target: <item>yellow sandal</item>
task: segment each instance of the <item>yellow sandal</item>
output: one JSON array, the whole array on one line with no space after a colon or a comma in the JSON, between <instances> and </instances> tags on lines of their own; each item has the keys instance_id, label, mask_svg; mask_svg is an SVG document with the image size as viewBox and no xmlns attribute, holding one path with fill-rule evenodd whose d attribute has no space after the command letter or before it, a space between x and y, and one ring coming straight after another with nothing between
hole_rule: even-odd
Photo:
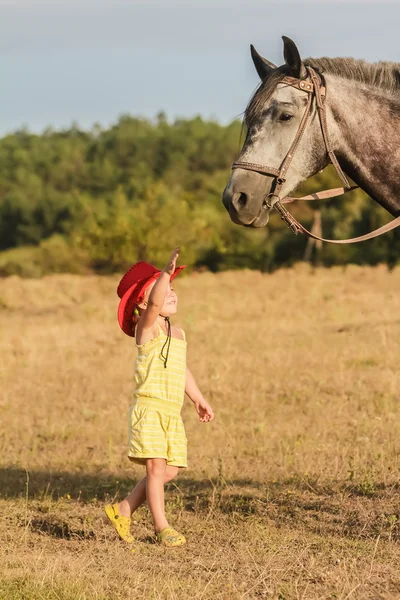
<instances>
[{"instance_id":1,"label":"yellow sandal","mask_svg":"<svg viewBox=\"0 0 400 600\"><path fill-rule=\"evenodd\" d=\"M159 543L168 547L175 547L180 546L186 543L186 540L184 536L171 527L166 527L160 532L156 534L157 539Z\"/></svg>"},{"instance_id":2,"label":"yellow sandal","mask_svg":"<svg viewBox=\"0 0 400 600\"><path fill-rule=\"evenodd\" d=\"M134 537L130 533L130 526L131 520L130 518L121 516L118 511L118 504L107 504L105 507L105 512L107 516L116 530L119 536L126 542L131 543L134 541Z\"/></svg>"}]
</instances>

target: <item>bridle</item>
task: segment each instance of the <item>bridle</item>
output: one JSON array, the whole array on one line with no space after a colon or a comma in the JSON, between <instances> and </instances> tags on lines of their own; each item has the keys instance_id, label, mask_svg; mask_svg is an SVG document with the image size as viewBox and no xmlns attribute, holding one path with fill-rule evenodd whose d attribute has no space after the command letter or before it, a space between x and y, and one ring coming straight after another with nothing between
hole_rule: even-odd
<instances>
[{"instance_id":1,"label":"bridle","mask_svg":"<svg viewBox=\"0 0 400 600\"><path fill-rule=\"evenodd\" d=\"M340 244L364 241L378 236L400 226L400 216L394 219L385 225L367 234L354 238L343 240L332 240L322 238L309 231L290 214L283 205L299 200L320 200L335 197L356 189L359 186L351 186L342 170L331 146L328 131L325 103L326 88L319 74L311 66L306 66L307 72L307 78L301 79L285 76L279 82L293 87L308 94L306 107L294 140L279 169L255 163L237 161L233 163L232 169L238 168L257 172L275 178L271 192L264 197L263 206L265 210L274 208L280 215L282 219L294 234L303 233L316 240ZM282 187L286 180L286 175L310 118L312 105L314 98L327 154L337 173L342 182L344 187L327 190L299 198L289 197L281 198L280 193Z\"/></svg>"}]
</instances>

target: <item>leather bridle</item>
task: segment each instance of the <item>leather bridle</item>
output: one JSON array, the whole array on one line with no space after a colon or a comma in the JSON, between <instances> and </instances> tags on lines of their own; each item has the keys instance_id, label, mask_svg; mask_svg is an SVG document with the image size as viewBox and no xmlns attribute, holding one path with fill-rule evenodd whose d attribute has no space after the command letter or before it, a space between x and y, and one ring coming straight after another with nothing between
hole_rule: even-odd
<instances>
[{"instance_id":1,"label":"leather bridle","mask_svg":"<svg viewBox=\"0 0 400 600\"><path fill-rule=\"evenodd\" d=\"M233 163L232 169L238 168L257 172L275 178L271 192L266 195L262 205L265 210L275 208L288 227L296 234L303 233L317 240L339 244L352 243L371 239L400 226L400 216L394 219L385 225L367 234L354 238L343 240L334 240L321 238L309 231L290 214L283 205L299 200L320 200L335 197L356 189L359 186L351 186L342 170L331 146L328 131L325 102L326 88L319 74L311 66L306 66L307 72L307 78L301 79L285 76L279 82L293 87L308 94L306 107L294 140L279 169L255 163L237 161ZM281 198L280 193L282 187L286 180L286 175L308 123L311 113L311 109L314 98L327 154L337 173L342 182L344 187L327 190L299 198L287 197Z\"/></svg>"}]
</instances>

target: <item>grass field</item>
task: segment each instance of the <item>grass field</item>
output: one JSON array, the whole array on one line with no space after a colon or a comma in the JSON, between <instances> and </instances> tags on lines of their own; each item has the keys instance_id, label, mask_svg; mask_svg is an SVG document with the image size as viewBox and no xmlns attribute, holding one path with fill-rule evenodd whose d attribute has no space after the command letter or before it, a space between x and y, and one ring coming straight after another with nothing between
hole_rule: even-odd
<instances>
[{"instance_id":1,"label":"grass field","mask_svg":"<svg viewBox=\"0 0 400 600\"><path fill-rule=\"evenodd\" d=\"M104 518L104 501L122 497L143 473L127 460L127 414L131 393L135 345L117 329L116 316L116 278L53 276L38 280L5 279L0 283L0 542L0 600L261 599L288 600L358 599L391 600L400 598L400 503L399 488L400 424L400 269L348 267L314 271L305 265L267 275L249 271L191 275L175 281L181 304L176 322L185 328L189 343L189 365L217 416L210 425L200 424L188 400L183 411L189 445L190 468L166 489L168 518L188 537L187 547L168 551L152 543L152 527L146 507L136 513L134 551L118 539Z\"/></svg>"}]
</instances>

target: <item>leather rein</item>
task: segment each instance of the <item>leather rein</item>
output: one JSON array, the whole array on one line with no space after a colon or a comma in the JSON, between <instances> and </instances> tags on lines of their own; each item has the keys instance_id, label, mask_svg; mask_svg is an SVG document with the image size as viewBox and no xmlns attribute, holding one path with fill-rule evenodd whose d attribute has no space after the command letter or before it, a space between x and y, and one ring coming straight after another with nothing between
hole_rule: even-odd
<instances>
[{"instance_id":1,"label":"leather rein","mask_svg":"<svg viewBox=\"0 0 400 600\"><path fill-rule=\"evenodd\" d=\"M291 146L279 169L258 164L238 161L233 163L232 170L238 168L257 172L265 175L274 177L273 191L266 196L262 204L265 210L274 208L294 234L303 233L316 240L338 244L345 244L365 241L376 237L394 229L400 225L400 216L379 228L362 236L341 240L335 240L322 238L309 231L290 214L283 205L296 201L321 200L335 197L356 189L359 186L351 186L341 168L330 143L327 124L325 101L326 89L320 77L312 67L307 66L308 77L302 80L286 76L278 83L284 83L308 94L307 104L298 130ZM329 158L342 182L344 187L327 190L298 198L290 197L280 198L280 191L286 180L286 175L304 132L307 126L314 97L315 97L317 112L326 149Z\"/></svg>"}]
</instances>

